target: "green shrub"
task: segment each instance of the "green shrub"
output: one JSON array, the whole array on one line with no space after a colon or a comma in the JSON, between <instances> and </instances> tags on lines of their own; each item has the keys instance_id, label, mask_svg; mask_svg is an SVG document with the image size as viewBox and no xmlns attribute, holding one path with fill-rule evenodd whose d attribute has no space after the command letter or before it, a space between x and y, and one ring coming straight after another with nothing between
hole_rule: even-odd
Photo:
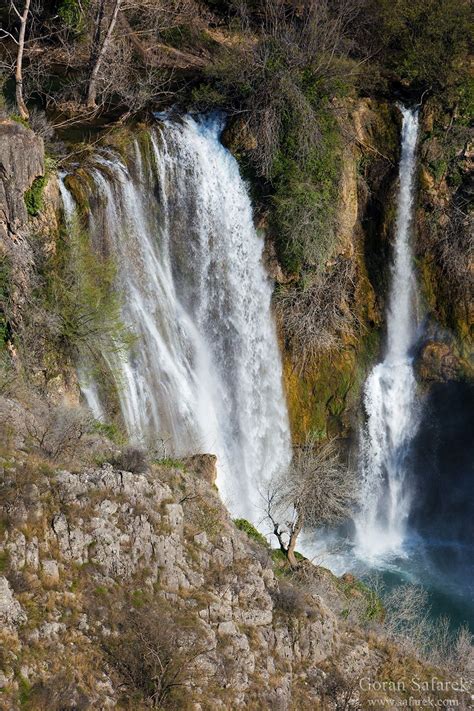
<instances>
[{"instance_id":1,"label":"green shrub","mask_svg":"<svg viewBox=\"0 0 474 711\"><path fill-rule=\"evenodd\" d=\"M197 87L194 87L191 93L191 100L196 109L204 111L222 107L225 103L225 96L220 92L218 90L207 84L201 84Z\"/></svg>"},{"instance_id":2,"label":"green shrub","mask_svg":"<svg viewBox=\"0 0 474 711\"><path fill-rule=\"evenodd\" d=\"M153 462L158 465L161 466L172 469L183 469L183 463L181 460L169 457L166 457L162 459L154 459Z\"/></svg>"},{"instance_id":3,"label":"green shrub","mask_svg":"<svg viewBox=\"0 0 474 711\"><path fill-rule=\"evenodd\" d=\"M4 573L8 568L9 564L9 560L8 553L5 551L0 553L0 573Z\"/></svg>"},{"instance_id":4,"label":"green shrub","mask_svg":"<svg viewBox=\"0 0 474 711\"><path fill-rule=\"evenodd\" d=\"M27 211L30 216L37 216L43 208L43 193L47 180L47 176L38 176L33 182L30 188L25 192L24 199L26 205Z\"/></svg>"},{"instance_id":5,"label":"green shrub","mask_svg":"<svg viewBox=\"0 0 474 711\"><path fill-rule=\"evenodd\" d=\"M93 424L93 431L100 435L103 435L112 441L118 444L122 444L123 438L123 433L118 426L114 423L106 423L96 420Z\"/></svg>"},{"instance_id":6,"label":"green shrub","mask_svg":"<svg viewBox=\"0 0 474 711\"><path fill-rule=\"evenodd\" d=\"M378 594L372 589L361 581L349 575L335 580L337 585L343 593L349 600L354 597L362 599L365 605L365 609L363 613L363 617L365 621L372 621L383 622L385 615L385 611L382 600ZM343 617L348 617L351 609L347 608L341 612Z\"/></svg>"},{"instance_id":7,"label":"green shrub","mask_svg":"<svg viewBox=\"0 0 474 711\"><path fill-rule=\"evenodd\" d=\"M419 89L440 90L469 72L469 63L466 59L468 48L468 39L472 34L472 16L469 3L455 0L378 0L373 0L370 10L373 20L373 26L379 40L381 48L380 58L383 65L404 81Z\"/></svg>"},{"instance_id":8,"label":"green shrub","mask_svg":"<svg viewBox=\"0 0 474 711\"><path fill-rule=\"evenodd\" d=\"M243 531L252 539L258 543L265 546L265 547L269 547L269 545L266 538L257 530L255 526L245 519L241 518L239 519L234 519L234 523L239 530Z\"/></svg>"},{"instance_id":9,"label":"green shrub","mask_svg":"<svg viewBox=\"0 0 474 711\"><path fill-rule=\"evenodd\" d=\"M68 30L76 34L80 34L84 30L85 24L85 11L88 7L90 3L89 0L61 0L58 10L58 14Z\"/></svg>"},{"instance_id":10,"label":"green shrub","mask_svg":"<svg viewBox=\"0 0 474 711\"><path fill-rule=\"evenodd\" d=\"M99 363L104 353L115 353L122 354L130 345L133 339L121 320L121 302L116 290L115 280L116 268L112 259L104 257L96 252L92 246L88 234L80 229L79 222L73 222L68 234L62 234L56 253L46 266L44 277L43 302L48 312L54 315L56 321L53 335L56 349L70 357L84 356Z\"/></svg>"},{"instance_id":11,"label":"green shrub","mask_svg":"<svg viewBox=\"0 0 474 711\"><path fill-rule=\"evenodd\" d=\"M314 123L310 129L305 124L308 118L292 108L283 124L283 137L272 165L272 181L275 187L273 202L273 230L277 238L277 245L280 261L288 271L299 272L303 266L318 270L322 269L330 256L335 242L335 223L340 173L340 142L338 126L323 97L314 97L312 109ZM318 142L306 150L300 145L304 134L308 129L320 134ZM312 90L307 92L312 97Z\"/></svg>"},{"instance_id":12,"label":"green shrub","mask_svg":"<svg viewBox=\"0 0 474 711\"><path fill-rule=\"evenodd\" d=\"M29 126L28 121L19 115L19 114L14 113L9 115L9 118L17 123L18 123L28 128Z\"/></svg>"}]
</instances>

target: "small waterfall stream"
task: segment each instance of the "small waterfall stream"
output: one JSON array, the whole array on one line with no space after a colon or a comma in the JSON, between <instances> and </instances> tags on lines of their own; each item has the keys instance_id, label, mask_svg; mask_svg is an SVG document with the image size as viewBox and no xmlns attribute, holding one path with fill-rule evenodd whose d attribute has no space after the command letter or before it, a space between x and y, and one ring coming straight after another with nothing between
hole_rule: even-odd
<instances>
[{"instance_id":1,"label":"small waterfall stream","mask_svg":"<svg viewBox=\"0 0 474 711\"><path fill-rule=\"evenodd\" d=\"M107 354L111 371L116 374L121 413L131 439L153 443L160 439L167 441L170 453L176 456L206 451L218 455L218 485L233 513L255 521L259 518L257 485L260 477L267 477L288 462L290 455L290 437L286 406L282 385L282 368L271 310L272 284L262 264L263 240L255 230L250 199L235 159L219 142L220 122L214 119L199 123L188 117L179 123L166 120L150 133L146 151L136 141L130 165L109 151L100 154L91 173L96 187L89 227L93 239L104 239L117 264L117 286L124 295L123 319L138 337L126 359ZM83 393L93 411L101 417L103 407L96 386L83 379ZM66 214L72 212L71 196L63 185L62 190Z\"/></svg>"},{"instance_id":2,"label":"small waterfall stream","mask_svg":"<svg viewBox=\"0 0 474 711\"><path fill-rule=\"evenodd\" d=\"M373 368L365 384L364 399L367 422L362 434L361 455L363 477L362 506L356 521L356 552L365 559L400 553L405 537L411 497L410 486L407 476L407 459L410 443L417 430L416 383L410 350L414 343L415 319L414 309L416 288L410 239L415 189L416 149L418 130L418 116L415 110L402 108L403 121L394 256L391 273L391 284L387 314L387 346L384 360Z\"/></svg>"}]
</instances>

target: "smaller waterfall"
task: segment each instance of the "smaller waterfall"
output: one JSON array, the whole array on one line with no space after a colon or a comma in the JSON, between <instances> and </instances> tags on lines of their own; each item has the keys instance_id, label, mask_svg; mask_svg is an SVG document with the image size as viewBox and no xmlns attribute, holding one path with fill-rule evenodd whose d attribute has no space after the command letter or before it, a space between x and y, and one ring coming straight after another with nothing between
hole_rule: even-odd
<instances>
[{"instance_id":1,"label":"smaller waterfall","mask_svg":"<svg viewBox=\"0 0 474 711\"><path fill-rule=\"evenodd\" d=\"M395 241L387 319L387 348L384 360L373 368L365 384L364 399L367 422L362 434L361 452L363 483L361 510L356 520L356 550L363 558L372 558L401 552L410 508L410 489L407 477L407 459L410 442L417 428L416 384L410 351L414 340L415 321L414 308L416 289L410 240L411 225L413 212L418 116L416 111L402 108L403 122Z\"/></svg>"}]
</instances>

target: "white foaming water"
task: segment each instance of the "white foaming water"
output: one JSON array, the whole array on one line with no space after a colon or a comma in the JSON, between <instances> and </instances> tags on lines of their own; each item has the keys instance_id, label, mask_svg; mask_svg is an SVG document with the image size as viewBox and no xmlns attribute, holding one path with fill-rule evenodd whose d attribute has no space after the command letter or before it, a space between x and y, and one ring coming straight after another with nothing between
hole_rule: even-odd
<instances>
[{"instance_id":1,"label":"white foaming water","mask_svg":"<svg viewBox=\"0 0 474 711\"><path fill-rule=\"evenodd\" d=\"M413 212L418 116L417 111L401 108L403 119L395 243L391 285L387 318L387 348L384 360L373 368L365 384L364 399L367 421L362 435L361 456L363 479L361 509L355 521L356 530L355 551L359 557L370 560L402 553L411 501L409 483L407 479L407 459L409 444L417 429L416 384L410 351L414 339L415 321L414 307L416 287L410 243L410 231Z\"/></svg>"},{"instance_id":2,"label":"white foaming water","mask_svg":"<svg viewBox=\"0 0 474 711\"><path fill-rule=\"evenodd\" d=\"M218 486L234 514L258 520L258 479L268 477L290 460L290 438L286 406L282 385L282 368L271 310L272 285L262 265L263 241L254 228L251 203L234 157L219 143L219 121L200 123L188 118L181 123L166 121L151 134L147 152L135 145L135 155L129 166L111 152L100 156L92 173L96 187L90 223L92 238L106 244L117 264L117 285L124 296L123 317L138 337L126 359L108 353L106 358L117 381L122 416L131 439L152 444L163 438L174 456L207 451L218 456ZM87 383L82 392L94 412L103 411L96 385ZM71 196L63 187L65 211L71 211Z\"/></svg>"}]
</instances>

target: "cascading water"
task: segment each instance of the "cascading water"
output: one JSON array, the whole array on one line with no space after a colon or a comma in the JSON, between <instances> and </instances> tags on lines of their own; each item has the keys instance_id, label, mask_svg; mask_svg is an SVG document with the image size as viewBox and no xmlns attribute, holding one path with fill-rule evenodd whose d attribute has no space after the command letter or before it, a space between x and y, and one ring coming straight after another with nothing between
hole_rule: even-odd
<instances>
[{"instance_id":1,"label":"cascading water","mask_svg":"<svg viewBox=\"0 0 474 711\"><path fill-rule=\"evenodd\" d=\"M413 212L418 116L416 111L402 108L403 122L396 227L396 234L387 320L387 348L384 360L373 368L365 384L364 399L367 421L362 434L361 458L362 462L363 482L361 510L356 519L356 553L365 559L401 553L410 507L410 489L407 477L407 459L410 442L415 434L417 425L416 384L410 350L414 342L415 318L414 310L416 287L410 243L410 235Z\"/></svg>"},{"instance_id":2,"label":"cascading water","mask_svg":"<svg viewBox=\"0 0 474 711\"><path fill-rule=\"evenodd\" d=\"M258 478L268 477L290 460L290 437L285 400L282 387L282 369L271 308L272 285L262 265L263 241L254 228L251 203L234 157L219 143L220 123L217 119L199 123L187 117L181 124L166 120L151 134L146 152L135 143L135 154L129 166L111 152L99 154L92 175L97 190L90 217L91 237L105 241L117 264L117 286L124 295L123 318L138 337L125 360L113 354L105 356L117 380L121 413L131 439L153 441L166 440L171 452L177 456L206 450L218 456L218 486L234 514L258 520ZM83 392L94 413L101 416L102 406L96 386L83 379ZM71 197L63 185L65 212L71 214Z\"/></svg>"}]
</instances>

